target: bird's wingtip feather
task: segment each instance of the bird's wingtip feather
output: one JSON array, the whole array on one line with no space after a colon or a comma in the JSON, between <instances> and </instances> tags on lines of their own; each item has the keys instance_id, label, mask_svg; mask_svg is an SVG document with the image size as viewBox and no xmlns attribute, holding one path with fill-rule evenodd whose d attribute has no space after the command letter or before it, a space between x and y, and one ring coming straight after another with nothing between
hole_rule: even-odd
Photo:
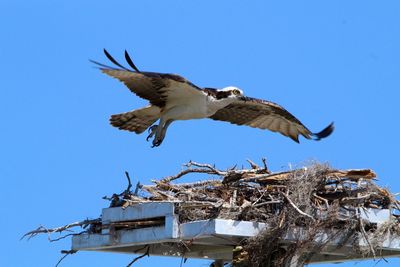
<instances>
[{"instance_id":1,"label":"bird's wingtip feather","mask_svg":"<svg viewBox=\"0 0 400 267\"><path fill-rule=\"evenodd\" d=\"M132 71L122 65L116 60L112 57L110 53L105 49L103 49L103 51L106 56L112 63L121 68L124 70L128 71Z\"/></svg>"},{"instance_id":2,"label":"bird's wingtip feather","mask_svg":"<svg viewBox=\"0 0 400 267\"><path fill-rule=\"evenodd\" d=\"M335 128L334 126L334 122L333 122L330 124L325 128L321 131L317 133L313 133L312 135L314 138L314 140L318 141L331 135Z\"/></svg>"},{"instance_id":3,"label":"bird's wingtip feather","mask_svg":"<svg viewBox=\"0 0 400 267\"><path fill-rule=\"evenodd\" d=\"M128 53L126 49L125 51L125 58L127 62L136 72L140 73L139 69L136 66L133 62Z\"/></svg>"}]
</instances>

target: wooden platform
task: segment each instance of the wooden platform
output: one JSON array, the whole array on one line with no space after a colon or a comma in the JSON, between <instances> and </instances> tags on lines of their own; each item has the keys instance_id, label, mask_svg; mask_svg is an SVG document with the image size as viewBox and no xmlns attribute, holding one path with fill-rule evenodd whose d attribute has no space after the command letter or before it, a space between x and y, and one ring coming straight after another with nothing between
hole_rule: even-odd
<instances>
[{"instance_id":1,"label":"wooden platform","mask_svg":"<svg viewBox=\"0 0 400 267\"><path fill-rule=\"evenodd\" d=\"M103 228L100 234L83 234L74 236L72 240L72 250L115 252L122 253L132 253L143 254L149 248L150 255L173 256L182 257L183 246L188 248L183 256L187 258L200 258L227 261L232 261L232 249L242 239L254 236L261 230L269 226L263 223L218 219L205 220L183 223L178 223L178 218L174 211L174 203L162 202L152 202L139 204L125 208L107 208L102 210L102 222ZM351 240L342 247L336 248L341 237L339 232L337 240L330 240L328 244L320 254L313 257L311 263L332 262L341 262L349 260L366 259L353 251ZM387 236L377 256L388 257L400 256L400 238L396 236ZM390 210L374 209L360 210L360 216L373 223L380 224L389 221L391 217ZM294 229L286 236L282 242L283 247L301 238L303 229L299 227ZM328 236L328 232L317 236L314 242L324 242ZM367 245L364 240L360 238L361 245Z\"/></svg>"}]
</instances>

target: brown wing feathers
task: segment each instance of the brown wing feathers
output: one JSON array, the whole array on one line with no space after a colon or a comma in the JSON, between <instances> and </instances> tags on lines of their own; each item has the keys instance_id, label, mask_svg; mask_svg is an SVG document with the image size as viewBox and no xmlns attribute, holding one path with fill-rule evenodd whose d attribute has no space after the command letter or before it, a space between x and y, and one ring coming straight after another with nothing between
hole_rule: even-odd
<instances>
[{"instance_id":1,"label":"brown wing feathers","mask_svg":"<svg viewBox=\"0 0 400 267\"><path fill-rule=\"evenodd\" d=\"M118 62L110 55L106 49L104 49L104 53L109 60L120 68L114 68L98 62L92 60L90 61L94 63L99 66L102 72L107 74L119 80L125 84L131 91L140 97L150 101L150 103L159 107L163 107L165 104L165 100L160 91L159 90L167 85L168 80L163 80L157 73L141 72L135 65L125 49L125 58L132 70L127 68Z\"/></svg>"},{"instance_id":2,"label":"brown wing feathers","mask_svg":"<svg viewBox=\"0 0 400 267\"><path fill-rule=\"evenodd\" d=\"M299 142L298 136L301 135L308 139L319 140L328 136L331 134L334 128L333 123L320 132L318 133L313 133L309 130L294 116L282 107L275 103L254 98L244 97L241 101L235 102L220 110L210 117L211 119L225 121L239 125L246 125L254 128L267 129L275 132L279 132L284 135L289 137L296 142Z\"/></svg>"},{"instance_id":3,"label":"brown wing feathers","mask_svg":"<svg viewBox=\"0 0 400 267\"><path fill-rule=\"evenodd\" d=\"M101 71L121 81L134 93L140 97L150 101L150 103L162 108L165 104L166 98L165 94L165 89L169 86L171 81L174 81L187 84L191 87L199 90L201 89L184 78L178 75L152 72L144 72L140 71L133 62L126 50L125 51L125 58L132 70L129 69L119 63L110 55L106 49L104 49L104 53L109 60L120 68L114 68L92 60L91 61L100 67Z\"/></svg>"},{"instance_id":4,"label":"brown wing feathers","mask_svg":"<svg viewBox=\"0 0 400 267\"><path fill-rule=\"evenodd\" d=\"M122 130L126 130L140 134L153 124L157 120L159 119L160 115L160 109L155 106L147 106L147 107L119 114L112 115L110 119L110 124Z\"/></svg>"}]
</instances>

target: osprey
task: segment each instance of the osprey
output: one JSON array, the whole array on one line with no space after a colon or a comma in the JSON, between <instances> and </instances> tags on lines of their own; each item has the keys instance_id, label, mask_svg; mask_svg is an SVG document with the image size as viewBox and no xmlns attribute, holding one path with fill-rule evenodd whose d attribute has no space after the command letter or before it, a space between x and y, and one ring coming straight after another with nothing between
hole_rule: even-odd
<instances>
[{"instance_id":1,"label":"osprey","mask_svg":"<svg viewBox=\"0 0 400 267\"><path fill-rule=\"evenodd\" d=\"M206 88L200 88L179 75L139 71L125 49L125 58L132 70L125 67L119 63L104 49L104 53L110 61L119 68L114 68L95 61L91 61L99 66L100 70L104 73L120 80L134 93L140 97L149 101L149 106L119 114L111 115L110 122L112 126L139 134L149 128L149 134L146 141L153 137L153 147L159 146L165 138L167 130L171 123L177 120L185 120L207 118L220 121L224 121L239 125L244 125L261 129L267 129L271 131L280 133L299 143L299 134L308 139L320 140L330 135L334 129L333 122L319 133L313 133L294 116L278 104L268 101L244 96L243 91L233 85L222 89ZM158 125L152 125L158 120Z\"/></svg>"}]
</instances>

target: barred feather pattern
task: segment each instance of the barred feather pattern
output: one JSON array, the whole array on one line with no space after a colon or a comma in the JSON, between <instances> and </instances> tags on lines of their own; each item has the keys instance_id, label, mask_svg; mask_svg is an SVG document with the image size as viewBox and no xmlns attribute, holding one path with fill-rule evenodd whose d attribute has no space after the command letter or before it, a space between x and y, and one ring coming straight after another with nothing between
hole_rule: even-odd
<instances>
[{"instance_id":1,"label":"barred feather pattern","mask_svg":"<svg viewBox=\"0 0 400 267\"><path fill-rule=\"evenodd\" d=\"M121 130L125 130L133 132L139 134L143 132L159 119L160 115L160 108L153 106L149 106L143 108L124 113L112 115L110 119L111 125L120 129Z\"/></svg>"}]
</instances>

